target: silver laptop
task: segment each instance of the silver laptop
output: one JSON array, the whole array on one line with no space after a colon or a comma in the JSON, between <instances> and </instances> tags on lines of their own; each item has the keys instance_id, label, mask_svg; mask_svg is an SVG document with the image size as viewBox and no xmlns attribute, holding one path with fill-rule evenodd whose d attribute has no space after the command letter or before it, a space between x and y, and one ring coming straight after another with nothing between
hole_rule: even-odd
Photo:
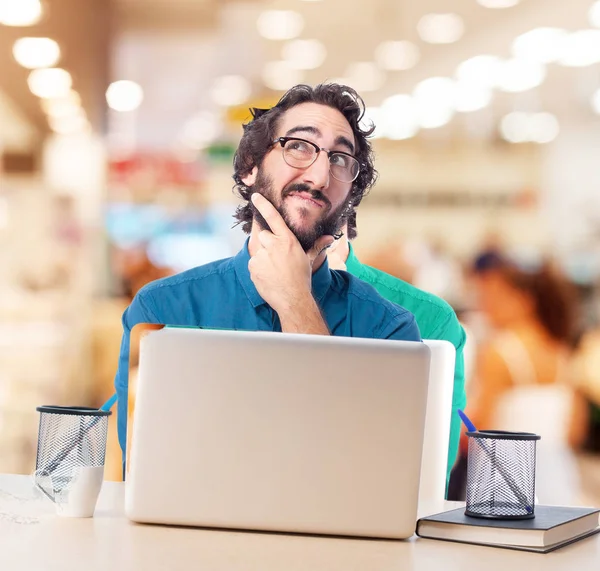
<instances>
[{"instance_id":1,"label":"silver laptop","mask_svg":"<svg viewBox=\"0 0 600 571\"><path fill-rule=\"evenodd\" d=\"M137 522L240 529L407 539L415 531L431 351L425 343L276 333L167 328L148 334L141 339L136 397L129 442L125 508L128 518Z\"/></svg>"}]
</instances>

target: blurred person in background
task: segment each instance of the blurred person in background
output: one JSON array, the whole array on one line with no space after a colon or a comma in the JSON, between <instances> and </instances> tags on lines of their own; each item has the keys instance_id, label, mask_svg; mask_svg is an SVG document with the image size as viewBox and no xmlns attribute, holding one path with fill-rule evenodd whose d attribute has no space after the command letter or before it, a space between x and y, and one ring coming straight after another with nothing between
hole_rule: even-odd
<instances>
[{"instance_id":1,"label":"blurred person in background","mask_svg":"<svg viewBox=\"0 0 600 571\"><path fill-rule=\"evenodd\" d=\"M122 316L123 336L115 383L118 399L118 433L123 454L126 448L128 398L128 370L131 329L137 324L149 323L199 327L346 336L417 341L421 339L414 317L409 311L386 300L372 287L347 273L329 270L325 251L334 242L347 218L351 217L376 178L369 136L375 128L363 129L364 102L352 88L336 84L324 84L313 87L300 85L289 90L272 109L253 109L253 119L246 125L234 159L234 178L241 202L234 216L250 238L235 257L213 262L149 284L139 291ZM318 371L318 364L307 363L307 374Z\"/></svg>"},{"instance_id":2,"label":"blurred person in background","mask_svg":"<svg viewBox=\"0 0 600 571\"><path fill-rule=\"evenodd\" d=\"M352 216L342 228L343 235L328 251L328 255L330 267L348 272L371 285L385 298L407 309L414 315L423 339L432 339L447 340L455 347L456 353L450 433L448 448L447 473L447 483L457 456L461 427L457 409L464 409L466 404L463 350L466 340L466 335L452 307L445 301L436 295L417 288L409 283L373 267L360 263L349 240L357 237L356 217Z\"/></svg>"},{"instance_id":3,"label":"blurred person in background","mask_svg":"<svg viewBox=\"0 0 600 571\"><path fill-rule=\"evenodd\" d=\"M575 381L578 387L589 403L590 419L588 438L585 447L586 451L598 454L600 450L600 324L591 324L583 334L577 346L573 367Z\"/></svg>"},{"instance_id":4,"label":"blurred person in background","mask_svg":"<svg viewBox=\"0 0 600 571\"><path fill-rule=\"evenodd\" d=\"M141 288L146 284L161 278L167 277L175 273L171 268L158 266L149 259L148 252L148 248L147 244L142 244L136 248L128 250L120 250L114 257L114 263L117 268L116 273L121 279L124 296L129 304Z\"/></svg>"},{"instance_id":5,"label":"blurred person in background","mask_svg":"<svg viewBox=\"0 0 600 571\"><path fill-rule=\"evenodd\" d=\"M536 476L536 492L542 503L561 503L565 505L581 501L579 477L574 451L581 446L586 436L587 406L576 387L571 366L576 335L577 299L572 285L547 263L534 270L524 269L501 255L488 252L478 259L474 268L474 286L480 307L491 327L491 335L478 347L472 389L474 394L469 394L469 415L477 428L539 433Z\"/></svg>"}]
</instances>

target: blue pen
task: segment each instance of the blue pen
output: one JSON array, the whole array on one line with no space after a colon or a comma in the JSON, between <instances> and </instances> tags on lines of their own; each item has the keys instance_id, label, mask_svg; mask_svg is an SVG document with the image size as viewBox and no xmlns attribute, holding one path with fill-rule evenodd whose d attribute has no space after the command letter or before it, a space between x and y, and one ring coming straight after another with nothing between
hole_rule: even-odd
<instances>
[{"instance_id":1,"label":"blue pen","mask_svg":"<svg viewBox=\"0 0 600 571\"><path fill-rule=\"evenodd\" d=\"M477 432L477 430L473 423L470 420L462 410L458 409L458 413L461 419L469 432Z\"/></svg>"},{"instance_id":2,"label":"blue pen","mask_svg":"<svg viewBox=\"0 0 600 571\"><path fill-rule=\"evenodd\" d=\"M110 397L100 408L100 410L106 411L111 410L114 404L117 400L117 396L116 393Z\"/></svg>"},{"instance_id":3,"label":"blue pen","mask_svg":"<svg viewBox=\"0 0 600 571\"><path fill-rule=\"evenodd\" d=\"M503 466L499 464L495 456L482 439L477 438L475 439L480 447L488 457L494 466L504 479L511 490L519 500L525 507L526 511L531 514L533 512L533 508L527 504L527 499L523 493L516 484L511 476L506 471ZM458 409L458 413L469 432L478 432L477 428L462 410Z\"/></svg>"}]
</instances>

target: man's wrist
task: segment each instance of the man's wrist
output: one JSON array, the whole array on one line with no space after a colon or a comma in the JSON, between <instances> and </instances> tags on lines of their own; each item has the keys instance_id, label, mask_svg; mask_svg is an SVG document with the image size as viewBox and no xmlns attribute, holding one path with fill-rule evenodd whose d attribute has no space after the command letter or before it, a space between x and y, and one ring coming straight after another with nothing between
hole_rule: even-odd
<instances>
[{"instance_id":1,"label":"man's wrist","mask_svg":"<svg viewBox=\"0 0 600 571\"><path fill-rule=\"evenodd\" d=\"M303 296L296 298L284 307L277 310L283 332L330 335L330 333L316 301L310 292L307 296Z\"/></svg>"},{"instance_id":2,"label":"man's wrist","mask_svg":"<svg viewBox=\"0 0 600 571\"><path fill-rule=\"evenodd\" d=\"M290 295L287 298L277 305L277 307L273 306L273 308L281 318L281 314L297 313L301 313L314 306L318 308L311 291L304 291L302 292L297 292Z\"/></svg>"}]
</instances>

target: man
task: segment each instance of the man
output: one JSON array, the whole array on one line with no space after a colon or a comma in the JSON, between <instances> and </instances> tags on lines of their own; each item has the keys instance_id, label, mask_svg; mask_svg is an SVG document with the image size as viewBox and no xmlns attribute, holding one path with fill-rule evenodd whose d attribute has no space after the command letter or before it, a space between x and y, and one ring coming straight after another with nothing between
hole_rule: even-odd
<instances>
[{"instance_id":1,"label":"man","mask_svg":"<svg viewBox=\"0 0 600 571\"><path fill-rule=\"evenodd\" d=\"M351 215L342 229L343 235L328 251L329 266L333 269L344 270L371 285L386 299L407 309L414 315L423 339L438 339L450 341L456 349L452 410L447 467L447 485L457 456L461 431L461 425L457 410L466 408L465 380L463 351L466 340L466 335L451 306L439 297L419 289L378 269L362 264L356 256L349 240L356 238L356 217Z\"/></svg>"},{"instance_id":2,"label":"man","mask_svg":"<svg viewBox=\"0 0 600 571\"><path fill-rule=\"evenodd\" d=\"M124 332L115 384L118 397L118 429L120 446L125 451L126 439L129 338L131 330L138 323L155 323L184 326L270 331L420 341L420 335L412 314L382 298L375 289L345 272L330 271L325 250L333 243L347 217L352 214L375 179L371 148L367 137L373 130L364 131L360 125L365 105L352 88L333 84L324 84L313 88L301 85L291 88L271 110L254 110L253 119L245 127L234 161L236 187L243 201L234 216L250 236L242 250L234 257L204 265L151 283L141 289L122 316Z\"/></svg>"}]
</instances>

